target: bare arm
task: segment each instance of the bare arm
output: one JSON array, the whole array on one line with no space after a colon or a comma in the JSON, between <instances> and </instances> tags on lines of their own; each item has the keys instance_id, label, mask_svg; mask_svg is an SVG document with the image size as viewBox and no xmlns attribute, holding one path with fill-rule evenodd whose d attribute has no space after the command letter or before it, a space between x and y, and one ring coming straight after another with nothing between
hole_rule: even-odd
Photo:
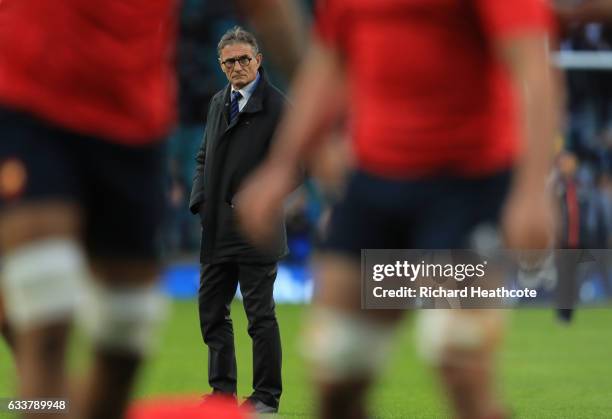
<instances>
[{"instance_id":1,"label":"bare arm","mask_svg":"<svg viewBox=\"0 0 612 419\"><path fill-rule=\"evenodd\" d=\"M296 0L236 0L237 7L251 22L262 41L268 51L273 51L272 58L289 79L293 76L301 60L303 53L306 49L307 32L304 16Z\"/></svg>"},{"instance_id":2,"label":"bare arm","mask_svg":"<svg viewBox=\"0 0 612 419\"><path fill-rule=\"evenodd\" d=\"M521 129L519 133L523 142L521 155L517 165L514 181L505 212L505 231L508 244L512 247L523 249L546 248L552 244L554 211L545 187L552 166L554 147L554 140L559 131L559 118L561 106L561 92L558 74L554 73L550 60L548 40L545 35L533 34L508 39L498 43L498 51L511 75L517 97L520 114Z\"/></svg>"},{"instance_id":3,"label":"bare arm","mask_svg":"<svg viewBox=\"0 0 612 419\"><path fill-rule=\"evenodd\" d=\"M517 182L539 188L544 185L551 168L554 149L554 139L559 131L559 111L561 110L558 77L551 64L548 43L546 38L542 36L527 36L523 38L515 38L500 45L500 51L510 71L515 90L518 94L521 123L521 137L523 141L523 152L517 168Z\"/></svg>"},{"instance_id":4,"label":"bare arm","mask_svg":"<svg viewBox=\"0 0 612 419\"><path fill-rule=\"evenodd\" d=\"M283 166L288 170L299 167L300 163L307 161L318 144L344 113L347 101L346 83L342 61L337 52L316 41L314 41L305 59L304 64L293 83L291 93L294 105L288 108L277 130L271 151L268 158L268 165Z\"/></svg>"},{"instance_id":5,"label":"bare arm","mask_svg":"<svg viewBox=\"0 0 612 419\"><path fill-rule=\"evenodd\" d=\"M314 41L292 86L293 106L288 108L277 130L268 158L246 182L238 200L238 209L244 230L254 242L264 246L273 236L273 227L282 215L283 202L286 196L295 186L303 162L307 160L327 131L334 126L334 122L343 114L346 101L346 93L343 69L340 58L336 52Z\"/></svg>"}]
</instances>

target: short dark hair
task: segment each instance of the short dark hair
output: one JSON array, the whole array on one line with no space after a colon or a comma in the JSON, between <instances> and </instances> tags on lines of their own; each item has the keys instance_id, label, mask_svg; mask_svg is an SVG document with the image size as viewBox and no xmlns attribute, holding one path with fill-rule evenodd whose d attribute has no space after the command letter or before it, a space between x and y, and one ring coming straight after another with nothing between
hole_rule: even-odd
<instances>
[{"instance_id":1,"label":"short dark hair","mask_svg":"<svg viewBox=\"0 0 612 419\"><path fill-rule=\"evenodd\" d=\"M218 44L217 51L220 58L221 52L224 47L234 44L238 43L242 43L247 44L251 46L255 54L259 54L259 49L257 41L253 34L245 30L239 26L235 26L223 34Z\"/></svg>"}]
</instances>

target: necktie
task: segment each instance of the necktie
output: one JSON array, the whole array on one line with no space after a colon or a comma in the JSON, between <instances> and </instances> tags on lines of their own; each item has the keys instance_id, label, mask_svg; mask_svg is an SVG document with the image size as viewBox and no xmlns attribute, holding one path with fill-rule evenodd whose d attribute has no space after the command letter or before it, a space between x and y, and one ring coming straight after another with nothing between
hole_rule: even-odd
<instances>
[{"instance_id":1,"label":"necktie","mask_svg":"<svg viewBox=\"0 0 612 419\"><path fill-rule=\"evenodd\" d=\"M242 98L241 92L237 91L233 91L231 97L230 121L231 124L237 117L239 113L239 106L238 102L240 98Z\"/></svg>"}]
</instances>

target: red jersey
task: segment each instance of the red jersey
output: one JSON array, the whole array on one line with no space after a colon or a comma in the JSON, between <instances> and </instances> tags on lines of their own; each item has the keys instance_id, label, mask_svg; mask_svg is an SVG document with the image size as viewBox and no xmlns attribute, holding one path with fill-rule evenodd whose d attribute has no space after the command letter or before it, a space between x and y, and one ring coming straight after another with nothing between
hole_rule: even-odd
<instances>
[{"instance_id":1,"label":"red jersey","mask_svg":"<svg viewBox=\"0 0 612 419\"><path fill-rule=\"evenodd\" d=\"M340 52L344 58L349 79L352 133L359 168L387 177L415 177L445 172L467 175L480 175L509 168L517 156L519 143L518 110L508 74L493 50L495 41L518 34L549 32L552 24L552 14L543 0L320 0L318 9L317 34L324 43Z\"/></svg>"},{"instance_id":2,"label":"red jersey","mask_svg":"<svg viewBox=\"0 0 612 419\"><path fill-rule=\"evenodd\" d=\"M174 87L171 49L174 43L174 0L0 0L0 104L28 112L69 130L107 139L114 142L134 145L150 143L164 136L171 126L174 116Z\"/></svg>"}]
</instances>

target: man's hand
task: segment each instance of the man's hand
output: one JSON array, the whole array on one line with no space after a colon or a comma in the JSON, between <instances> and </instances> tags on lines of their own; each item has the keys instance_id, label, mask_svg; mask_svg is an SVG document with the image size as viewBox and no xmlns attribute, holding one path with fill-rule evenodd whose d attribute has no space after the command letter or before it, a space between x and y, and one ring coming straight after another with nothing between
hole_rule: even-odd
<instances>
[{"instance_id":1,"label":"man's hand","mask_svg":"<svg viewBox=\"0 0 612 419\"><path fill-rule=\"evenodd\" d=\"M286 197L296 186L295 171L288 166L267 161L258 168L247 180L235 200L239 221L243 231L253 244L260 247L268 247L273 244L279 223L283 216L283 204Z\"/></svg>"},{"instance_id":2,"label":"man's hand","mask_svg":"<svg viewBox=\"0 0 612 419\"><path fill-rule=\"evenodd\" d=\"M539 189L535 188L530 189L517 187L510 195L505 207L503 215L503 227L506 244L510 249L518 250L547 249L551 248L554 244L556 212L551 198L544 188Z\"/></svg>"}]
</instances>

